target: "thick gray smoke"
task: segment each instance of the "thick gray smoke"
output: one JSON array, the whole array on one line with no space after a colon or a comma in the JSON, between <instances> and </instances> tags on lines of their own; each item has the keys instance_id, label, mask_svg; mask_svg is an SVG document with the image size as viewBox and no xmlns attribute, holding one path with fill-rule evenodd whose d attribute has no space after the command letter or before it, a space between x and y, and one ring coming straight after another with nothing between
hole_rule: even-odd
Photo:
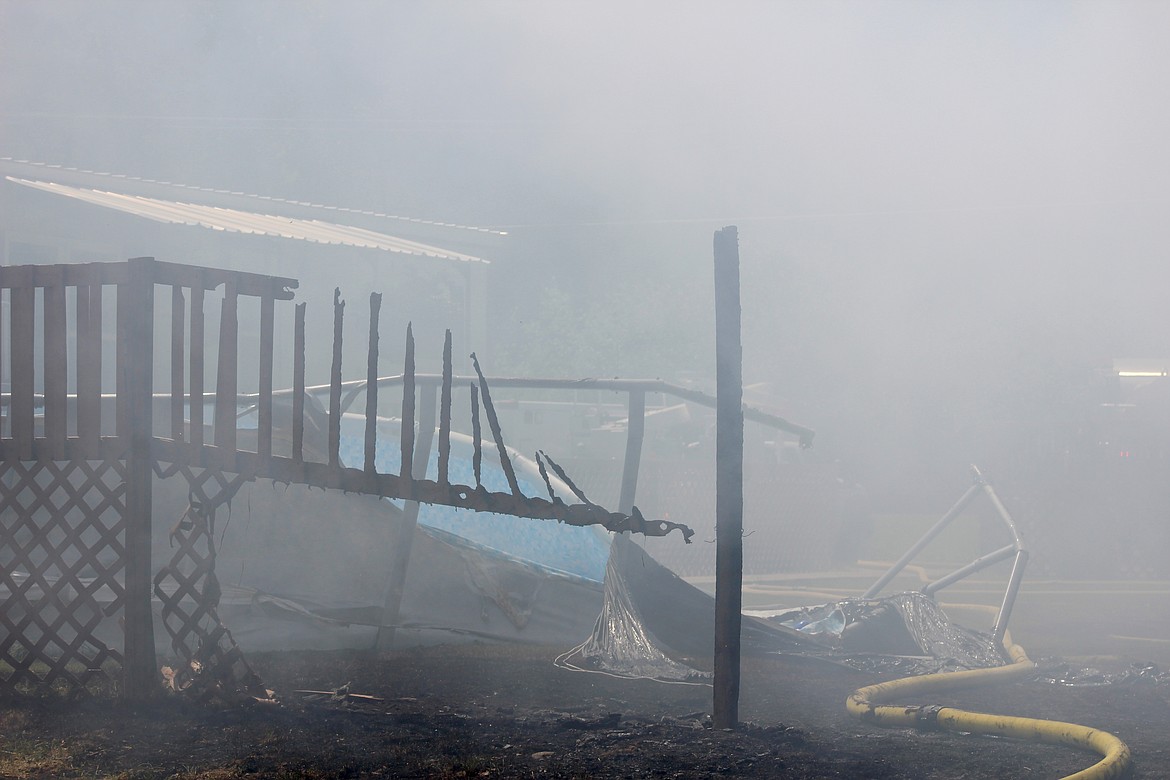
<instances>
[{"instance_id":1,"label":"thick gray smoke","mask_svg":"<svg viewBox=\"0 0 1170 780\"><path fill-rule=\"evenodd\" d=\"M963 472L966 460L1002 457L1020 423L1079 391L1115 357L1165 355L1170 322L1161 298L1166 281L1167 110L1158 99L1167 65L1162 35L1170 8L1150 3L610 3L30 3L0 2L0 156L498 228L508 237L456 245L491 258L488 364L504 370L567 375L646 375L709 381L711 371L710 234L724 224L738 224L742 238L746 381L770 381L783 413L820 430L822 450L858 466L871 482L921 483ZM320 275L306 255L286 269L289 276ZM392 292L395 264L387 259L383 291ZM368 274L347 288L360 295Z\"/></svg>"}]
</instances>

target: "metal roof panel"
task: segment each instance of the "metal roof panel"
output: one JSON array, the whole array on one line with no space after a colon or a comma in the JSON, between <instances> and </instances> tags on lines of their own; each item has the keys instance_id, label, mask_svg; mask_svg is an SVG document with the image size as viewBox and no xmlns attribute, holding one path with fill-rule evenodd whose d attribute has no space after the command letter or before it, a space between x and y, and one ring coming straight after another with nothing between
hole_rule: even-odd
<instances>
[{"instance_id":1,"label":"metal roof panel","mask_svg":"<svg viewBox=\"0 0 1170 780\"><path fill-rule=\"evenodd\" d=\"M235 209L159 199L6 176L7 181L164 223L198 226L216 230L257 235L265 235L326 244L348 246L465 262L489 262L481 258L400 238L368 229L336 223L249 212Z\"/></svg>"}]
</instances>

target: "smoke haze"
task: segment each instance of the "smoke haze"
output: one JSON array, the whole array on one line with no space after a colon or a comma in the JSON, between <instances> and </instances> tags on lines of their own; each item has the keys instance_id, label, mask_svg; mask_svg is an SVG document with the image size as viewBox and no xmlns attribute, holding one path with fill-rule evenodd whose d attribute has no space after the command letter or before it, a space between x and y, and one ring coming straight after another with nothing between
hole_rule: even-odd
<instances>
[{"instance_id":1,"label":"smoke haze","mask_svg":"<svg viewBox=\"0 0 1170 780\"><path fill-rule=\"evenodd\" d=\"M535 373L687 377L710 385L712 370L711 233L725 224L739 225L743 268L745 382L771 381L782 412L819 430L821 449L856 463L872 480L966 478L963 463L993 456L1011 443L996 432L1077 387L1114 357L1168 355L1166 182L1170 177L1164 85L1169 7L1153 3L520 3L198 2L168 3L2 2L0 11L0 156L507 230L476 250L491 259L490 366Z\"/></svg>"}]
</instances>

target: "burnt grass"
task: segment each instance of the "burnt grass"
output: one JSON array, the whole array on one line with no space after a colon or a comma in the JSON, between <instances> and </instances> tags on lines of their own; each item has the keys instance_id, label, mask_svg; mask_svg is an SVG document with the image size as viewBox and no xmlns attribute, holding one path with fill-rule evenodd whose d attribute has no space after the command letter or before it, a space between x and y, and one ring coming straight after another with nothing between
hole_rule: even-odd
<instances>
[{"instance_id":1,"label":"burnt grass","mask_svg":"<svg viewBox=\"0 0 1170 780\"><path fill-rule=\"evenodd\" d=\"M0 777L233 778L436 777L611 777L942 778L1063 777L1095 763L1094 753L997 739L867 726L847 716L842 702L854 688L889 678L795 657L744 658L739 730L717 731L710 724L711 689L566 671L552 664L560 648L470 644L414 649L381 658L357 652L271 653L250 656L252 665L279 698L278 703L196 703L171 695L138 705L98 698L76 702L24 697L0 700ZM1040 681L952 694L934 703L981 711L1065 720L1108 730L1121 736L1134 752L1134 778L1170 778L1170 693L1164 684L1067 688ZM347 684L350 696L297 693L304 690L333 691Z\"/></svg>"}]
</instances>

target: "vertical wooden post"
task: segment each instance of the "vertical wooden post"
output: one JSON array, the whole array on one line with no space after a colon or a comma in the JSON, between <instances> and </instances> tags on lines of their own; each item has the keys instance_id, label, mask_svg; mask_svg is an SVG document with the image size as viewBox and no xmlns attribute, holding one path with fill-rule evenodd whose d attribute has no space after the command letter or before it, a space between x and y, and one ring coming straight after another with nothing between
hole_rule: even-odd
<instances>
[{"instance_id":1,"label":"vertical wooden post","mask_svg":"<svg viewBox=\"0 0 1170 780\"><path fill-rule=\"evenodd\" d=\"M125 340L121 370L120 392L126 393L125 413L125 431L128 448L126 472L126 530L124 695L131 699L145 699L155 691L157 674L151 607L151 534L152 480L153 392L154 306L153 258L138 258L129 261L129 281L118 286L118 318L125 326L121 336Z\"/></svg>"},{"instance_id":2,"label":"vertical wooden post","mask_svg":"<svg viewBox=\"0 0 1170 780\"><path fill-rule=\"evenodd\" d=\"M260 352L258 385L258 428L257 451L259 460L264 464L271 458L273 433L272 405L274 352L274 298L271 292L266 291L260 300Z\"/></svg>"},{"instance_id":3,"label":"vertical wooden post","mask_svg":"<svg viewBox=\"0 0 1170 780\"><path fill-rule=\"evenodd\" d=\"M171 287L171 367L170 436L174 441L185 440L184 430L185 384L184 333L186 321L185 300L181 285L174 283Z\"/></svg>"},{"instance_id":4,"label":"vertical wooden post","mask_svg":"<svg viewBox=\"0 0 1170 780\"><path fill-rule=\"evenodd\" d=\"M224 297L221 304L219 343L217 359L217 376L214 427L215 445L219 451L220 463L223 469L230 471L234 470L237 445L238 383L238 293L234 281L228 281L225 285Z\"/></svg>"},{"instance_id":5,"label":"vertical wooden post","mask_svg":"<svg viewBox=\"0 0 1170 780\"><path fill-rule=\"evenodd\" d=\"M44 288L43 333L44 387L44 435L47 440L51 457L56 460L63 460L65 456L65 442L67 435L67 380L68 358L66 330L66 292L63 267L58 265L45 269L49 275L48 282Z\"/></svg>"},{"instance_id":6,"label":"vertical wooden post","mask_svg":"<svg viewBox=\"0 0 1170 780\"><path fill-rule=\"evenodd\" d=\"M479 389L482 397L485 414L496 445L501 467L509 484L512 495L522 499L523 494L519 487L513 466L503 440L502 432L495 409L490 396L490 390L475 353L471 353L472 364L478 379Z\"/></svg>"},{"instance_id":7,"label":"vertical wooden post","mask_svg":"<svg viewBox=\"0 0 1170 780\"><path fill-rule=\"evenodd\" d=\"M375 473L378 395L379 326L379 316L382 297L381 293L371 292L370 297L370 318L368 342L367 377L365 392L366 396L365 440L364 445L364 470L368 473Z\"/></svg>"},{"instance_id":8,"label":"vertical wooden post","mask_svg":"<svg viewBox=\"0 0 1170 780\"><path fill-rule=\"evenodd\" d=\"M474 383L470 383L470 397L472 424L473 452L473 471L477 490L482 487L482 449L481 426L479 412L478 386Z\"/></svg>"},{"instance_id":9,"label":"vertical wooden post","mask_svg":"<svg viewBox=\"0 0 1170 780\"><path fill-rule=\"evenodd\" d=\"M443 354L442 380L439 409L438 478L439 485L449 485L449 479L450 438L452 397L452 338L451 331L446 329Z\"/></svg>"},{"instance_id":10,"label":"vertical wooden post","mask_svg":"<svg viewBox=\"0 0 1170 780\"><path fill-rule=\"evenodd\" d=\"M77 346L76 350L77 434L82 443L82 451L92 457L98 452L98 444L101 432L102 312L102 285L98 282L77 287Z\"/></svg>"},{"instance_id":11,"label":"vertical wooden post","mask_svg":"<svg viewBox=\"0 0 1170 780\"><path fill-rule=\"evenodd\" d=\"M300 303L295 306L294 335L294 353L292 413L292 459L298 463L303 462L304 421L305 379L305 325L306 303Z\"/></svg>"},{"instance_id":12,"label":"vertical wooden post","mask_svg":"<svg viewBox=\"0 0 1170 780\"><path fill-rule=\"evenodd\" d=\"M11 326L9 330L10 342L11 390L9 411L11 431L19 456L23 460L32 460L34 429L34 377L35 289L30 268L11 270L16 285L11 292Z\"/></svg>"},{"instance_id":13,"label":"vertical wooden post","mask_svg":"<svg viewBox=\"0 0 1170 780\"><path fill-rule=\"evenodd\" d=\"M128 446L127 410L129 393L126 387L127 372L129 328L128 319L131 305L126 298L130 293L129 284L118 284L116 288L115 307L115 432L121 447Z\"/></svg>"},{"instance_id":14,"label":"vertical wooden post","mask_svg":"<svg viewBox=\"0 0 1170 780\"><path fill-rule=\"evenodd\" d=\"M638 389L629 391L628 398L627 439L618 507L618 511L627 514L631 514L635 499L645 427L645 390Z\"/></svg>"},{"instance_id":15,"label":"vertical wooden post","mask_svg":"<svg viewBox=\"0 0 1170 780\"><path fill-rule=\"evenodd\" d=\"M345 302L341 300L339 287L334 290L334 324L328 420L328 463L333 468L340 467L339 449L340 445L342 368L343 324Z\"/></svg>"},{"instance_id":16,"label":"vertical wooden post","mask_svg":"<svg viewBox=\"0 0 1170 780\"><path fill-rule=\"evenodd\" d=\"M715 295L717 395L716 490L716 599L713 698L713 727L720 729L735 728L738 724L743 552L742 524L743 504L743 438L740 282L737 228L725 227L714 235L714 273Z\"/></svg>"},{"instance_id":17,"label":"vertical wooden post","mask_svg":"<svg viewBox=\"0 0 1170 780\"><path fill-rule=\"evenodd\" d=\"M404 489L404 497L409 499L414 497L413 474L413 458L415 447L415 425L416 383L415 344L412 329L412 324L408 323L406 337L402 395L402 408L400 420L400 475Z\"/></svg>"},{"instance_id":18,"label":"vertical wooden post","mask_svg":"<svg viewBox=\"0 0 1170 780\"><path fill-rule=\"evenodd\" d=\"M191 443L194 457L202 457L198 450L204 445L204 420L205 400L204 387L205 365L204 345L205 341L205 325L204 306L205 290L201 279L200 284L191 288L190 331L189 410L189 439Z\"/></svg>"}]
</instances>

